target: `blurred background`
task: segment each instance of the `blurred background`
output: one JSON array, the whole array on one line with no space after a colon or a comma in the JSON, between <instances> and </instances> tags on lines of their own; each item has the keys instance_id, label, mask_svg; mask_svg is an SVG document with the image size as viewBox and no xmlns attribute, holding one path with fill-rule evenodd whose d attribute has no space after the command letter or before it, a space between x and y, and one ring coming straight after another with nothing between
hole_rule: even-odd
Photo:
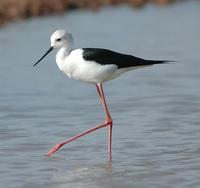
<instances>
[{"instance_id":1,"label":"blurred background","mask_svg":"<svg viewBox=\"0 0 200 188\"><path fill-rule=\"evenodd\" d=\"M200 43L199 39L200 27L200 2L196 0L102 0L95 1L83 0L0 0L0 125L0 187L16 188L49 187L63 187L68 188L86 187L97 188L101 187L130 188L136 187L161 188L184 188L189 187L198 188L200 184L200 78ZM113 135L113 163L108 163L107 142L107 129L99 130L64 147L50 158L45 157L46 152L55 144L96 125L101 122L104 118L94 86L69 79L59 71L55 63L55 53L50 54L38 66L33 68L33 65L49 47L50 43L49 38L53 31L62 28L73 34L75 47L97 47L106 48L148 59L168 59L176 62L136 70L128 73L115 80L104 84L105 91L112 116L114 120Z\"/></svg>"},{"instance_id":2,"label":"blurred background","mask_svg":"<svg viewBox=\"0 0 200 188\"><path fill-rule=\"evenodd\" d=\"M97 0L93 1L89 0L42 0L38 1L32 0L0 0L0 23L3 24L10 21L28 18L34 16L39 16L44 15L61 12L68 10L77 9L88 9L97 10L103 6L118 5L124 4L128 5L132 7L142 8L143 7L149 3L151 3L159 5L168 5L176 2L191 1L189 0Z\"/></svg>"}]
</instances>

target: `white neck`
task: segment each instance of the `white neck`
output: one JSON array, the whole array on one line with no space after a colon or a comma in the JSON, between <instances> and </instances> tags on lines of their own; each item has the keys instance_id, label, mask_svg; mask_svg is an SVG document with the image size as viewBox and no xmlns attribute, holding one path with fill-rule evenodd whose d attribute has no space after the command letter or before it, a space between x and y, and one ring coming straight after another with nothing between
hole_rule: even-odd
<instances>
[{"instance_id":1,"label":"white neck","mask_svg":"<svg viewBox=\"0 0 200 188\"><path fill-rule=\"evenodd\" d=\"M63 41L63 45L57 53L56 58L56 62L60 70L62 71L62 68L64 64L65 59L70 53L73 47L73 38L71 34L69 33L67 33L64 39L66 40Z\"/></svg>"},{"instance_id":2,"label":"white neck","mask_svg":"<svg viewBox=\"0 0 200 188\"><path fill-rule=\"evenodd\" d=\"M64 64L65 57L69 55L71 50L72 49L70 49L66 47L63 47L57 52L56 57L56 61L57 65L62 72L62 68Z\"/></svg>"}]
</instances>

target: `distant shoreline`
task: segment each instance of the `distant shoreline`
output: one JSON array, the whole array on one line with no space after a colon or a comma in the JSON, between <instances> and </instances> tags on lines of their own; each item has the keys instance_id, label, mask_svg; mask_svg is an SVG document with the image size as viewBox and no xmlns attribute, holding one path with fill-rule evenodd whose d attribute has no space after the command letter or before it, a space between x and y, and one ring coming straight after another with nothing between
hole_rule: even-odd
<instances>
[{"instance_id":1,"label":"distant shoreline","mask_svg":"<svg viewBox=\"0 0 200 188\"><path fill-rule=\"evenodd\" d=\"M2 26L9 22L26 19L26 18L45 15L49 15L53 13L57 13L62 12L69 10L76 9L94 9L92 10L98 9L103 6L112 5L127 4L133 7L142 7L151 2L152 3L160 5L165 5L179 1L187 1L185 0L93 0L95 1L89 0L0 0L0 26Z\"/></svg>"}]
</instances>

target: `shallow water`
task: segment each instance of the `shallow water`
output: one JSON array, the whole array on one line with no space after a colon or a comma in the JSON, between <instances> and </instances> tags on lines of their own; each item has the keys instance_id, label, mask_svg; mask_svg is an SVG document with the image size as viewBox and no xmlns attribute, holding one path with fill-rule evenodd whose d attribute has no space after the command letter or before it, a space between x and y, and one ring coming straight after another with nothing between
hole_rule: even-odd
<instances>
[{"instance_id":1,"label":"shallow water","mask_svg":"<svg viewBox=\"0 0 200 188\"><path fill-rule=\"evenodd\" d=\"M102 187L129 188L136 187L169 188L200 187L200 74L199 53L200 45L199 41L200 23L198 19L200 15L200 4L196 2L190 2L162 8L150 6L140 10L131 9L125 6L104 8L97 12L83 11L74 11L62 15L43 18L31 19L27 21L10 25L0 30L0 53L1 57L0 70L0 172L0 187L20 188L35 187L65 187L73 188L82 187L97 188ZM103 129L65 146L49 159L43 155L55 144L91 127L102 121L103 115L94 86L71 80L61 74L55 64L54 54L49 55L41 64L34 68L32 66L49 46L49 36L56 28L66 28L74 34L76 47L103 47L149 59L167 59L178 60L179 62L163 65L159 65L130 72L118 79L105 84L105 90L114 122L113 143L113 163L108 163L107 144L107 130Z\"/></svg>"}]
</instances>

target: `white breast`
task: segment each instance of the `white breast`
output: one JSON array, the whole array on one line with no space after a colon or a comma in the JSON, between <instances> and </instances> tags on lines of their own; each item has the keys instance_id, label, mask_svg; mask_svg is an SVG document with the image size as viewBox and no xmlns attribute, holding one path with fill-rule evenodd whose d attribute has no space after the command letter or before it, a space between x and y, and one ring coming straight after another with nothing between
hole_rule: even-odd
<instances>
[{"instance_id":1,"label":"white breast","mask_svg":"<svg viewBox=\"0 0 200 188\"><path fill-rule=\"evenodd\" d=\"M68 76L71 78L82 81L92 83L102 83L111 79L113 79L113 77L117 70L117 66L115 65L102 65L97 63L93 61L86 61L84 60L82 55L83 53L83 49L74 49L69 55L62 57L61 53L59 56L60 51L58 52L56 60L59 68L62 71Z\"/></svg>"}]
</instances>

